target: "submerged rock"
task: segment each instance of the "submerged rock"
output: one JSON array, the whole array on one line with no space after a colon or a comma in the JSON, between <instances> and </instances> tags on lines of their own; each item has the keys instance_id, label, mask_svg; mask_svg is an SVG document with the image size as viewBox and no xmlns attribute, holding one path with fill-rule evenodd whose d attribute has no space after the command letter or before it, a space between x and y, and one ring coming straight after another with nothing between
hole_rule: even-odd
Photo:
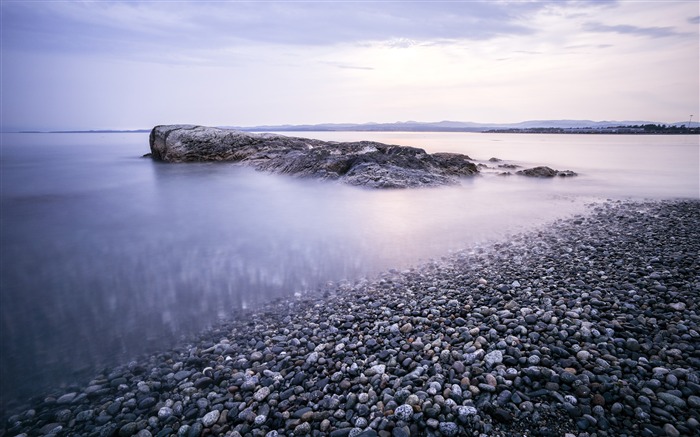
<instances>
[{"instance_id":1,"label":"submerged rock","mask_svg":"<svg viewBox=\"0 0 700 437\"><path fill-rule=\"evenodd\" d=\"M570 170L556 170L546 166L540 166L536 167L523 170L517 172L517 174L532 177L556 177L554 176L567 177L576 176L577 174Z\"/></svg>"},{"instance_id":2,"label":"submerged rock","mask_svg":"<svg viewBox=\"0 0 700 437\"><path fill-rule=\"evenodd\" d=\"M150 135L151 158L166 162L216 161L240 162L260 170L311 178L338 180L351 185L379 188L400 188L455 184L460 177L478 174L477 166L465 155L450 153L427 154L423 149L365 141L340 143L270 134L256 134L232 130L190 125L166 125L154 127Z\"/></svg>"}]
</instances>

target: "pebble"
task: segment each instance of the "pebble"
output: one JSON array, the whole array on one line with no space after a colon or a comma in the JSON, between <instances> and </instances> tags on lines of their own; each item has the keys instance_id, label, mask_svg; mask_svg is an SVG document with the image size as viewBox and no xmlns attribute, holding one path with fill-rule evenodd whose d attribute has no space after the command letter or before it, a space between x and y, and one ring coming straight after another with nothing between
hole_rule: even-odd
<instances>
[{"instance_id":1,"label":"pebble","mask_svg":"<svg viewBox=\"0 0 700 437\"><path fill-rule=\"evenodd\" d=\"M210 427L215 424L218 420L220 416L220 412L218 410L214 410L204 415L202 419L202 424L206 427Z\"/></svg>"},{"instance_id":2,"label":"pebble","mask_svg":"<svg viewBox=\"0 0 700 437\"><path fill-rule=\"evenodd\" d=\"M459 428L456 423L452 422L442 422L440 423L439 424L439 430L442 435L447 436L454 436L458 435L459 431Z\"/></svg>"},{"instance_id":3,"label":"pebble","mask_svg":"<svg viewBox=\"0 0 700 437\"><path fill-rule=\"evenodd\" d=\"M406 404L404 404L399 406L395 409L394 413L398 420L402 420L402 421L406 422L410 420L413 414L413 409L410 405Z\"/></svg>"},{"instance_id":4,"label":"pebble","mask_svg":"<svg viewBox=\"0 0 700 437\"><path fill-rule=\"evenodd\" d=\"M262 401L269 396L270 392L270 391L269 387L262 387L254 393L253 397L255 401L260 402Z\"/></svg>"},{"instance_id":5,"label":"pebble","mask_svg":"<svg viewBox=\"0 0 700 437\"><path fill-rule=\"evenodd\" d=\"M579 361L584 362L590 360L591 356L590 352L589 352L585 350L580 350L582 351L577 352L576 357Z\"/></svg>"},{"instance_id":6,"label":"pebble","mask_svg":"<svg viewBox=\"0 0 700 437\"><path fill-rule=\"evenodd\" d=\"M671 424L668 424L668 423L663 426L663 430L668 437L678 437L681 435L679 431Z\"/></svg>"},{"instance_id":7,"label":"pebble","mask_svg":"<svg viewBox=\"0 0 700 437\"><path fill-rule=\"evenodd\" d=\"M593 204L583 226L564 219L540 230L468 249L402 272L389 270L372 279L328 285L319 296L278 301L212 328L191 344L97 374L90 382L54 392L2 418L0 435L190 436L211 435L329 435L333 437L435 435L564 435L580 437L622 435L693 435L700 432L700 306L696 303L700 285L700 202L679 200L672 202L609 202Z\"/></svg>"},{"instance_id":8,"label":"pebble","mask_svg":"<svg viewBox=\"0 0 700 437\"><path fill-rule=\"evenodd\" d=\"M495 350L486 354L484 358L484 362L488 368L490 368L494 366L503 362L503 354L501 350Z\"/></svg>"},{"instance_id":9,"label":"pebble","mask_svg":"<svg viewBox=\"0 0 700 437\"><path fill-rule=\"evenodd\" d=\"M686 402L681 398L671 393L665 392L657 393L657 397L663 401L667 404L681 409L686 407Z\"/></svg>"}]
</instances>

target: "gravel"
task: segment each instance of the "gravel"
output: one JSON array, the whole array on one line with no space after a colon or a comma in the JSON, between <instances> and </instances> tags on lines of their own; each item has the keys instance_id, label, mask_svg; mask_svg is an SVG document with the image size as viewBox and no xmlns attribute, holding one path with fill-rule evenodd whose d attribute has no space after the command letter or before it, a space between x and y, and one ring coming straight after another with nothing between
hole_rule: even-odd
<instances>
[{"instance_id":1,"label":"gravel","mask_svg":"<svg viewBox=\"0 0 700 437\"><path fill-rule=\"evenodd\" d=\"M331 435L336 436L466 435L509 436L671 436L700 435L700 201L691 200L643 202L608 202L591 206L589 213L553 223L545 228L488 245L477 246L407 271L391 270L372 280L335 284L293 300L278 300L254 312L232 315L235 320L204 333L197 342L107 370L84 385L55 390L1 421L0 436L243 436Z\"/></svg>"}]
</instances>

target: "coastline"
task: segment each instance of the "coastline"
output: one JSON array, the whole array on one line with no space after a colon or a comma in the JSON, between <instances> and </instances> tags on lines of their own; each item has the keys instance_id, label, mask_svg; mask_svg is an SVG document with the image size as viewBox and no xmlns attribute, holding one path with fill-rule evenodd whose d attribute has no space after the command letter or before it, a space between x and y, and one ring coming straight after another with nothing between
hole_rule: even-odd
<instances>
[{"instance_id":1,"label":"coastline","mask_svg":"<svg viewBox=\"0 0 700 437\"><path fill-rule=\"evenodd\" d=\"M307 295L298 300L275 302L235 323L225 324L203 335L201 341L105 372L85 387L54 393L0 424L0 435L208 435L449 435L582 434L594 432L598 435L689 435L700 430L700 339L698 295L700 291L700 201L684 200L634 203L610 202L594 207L590 214L554 223L551 227L480 248L473 248L405 272L389 271L374 280L328 287L323 296Z\"/></svg>"}]
</instances>

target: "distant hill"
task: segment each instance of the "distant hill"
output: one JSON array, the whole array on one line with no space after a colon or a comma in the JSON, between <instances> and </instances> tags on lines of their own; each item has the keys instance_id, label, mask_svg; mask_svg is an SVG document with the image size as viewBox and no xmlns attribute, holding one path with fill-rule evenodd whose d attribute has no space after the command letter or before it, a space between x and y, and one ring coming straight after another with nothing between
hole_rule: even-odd
<instances>
[{"instance_id":1,"label":"distant hill","mask_svg":"<svg viewBox=\"0 0 700 437\"><path fill-rule=\"evenodd\" d=\"M336 123L297 125L267 125L247 127L239 126L222 126L228 128L249 131L274 131L278 132L291 131L381 131L436 132L482 132L497 129L521 129L544 128L573 129L589 128L598 129L623 126L632 126L662 123L647 121L603 121L581 120L531 120L517 123L482 123L453 121L425 122L410 121L389 123L364 123L360 124L346 123ZM677 126L688 125L688 121L665 124L671 126ZM699 122L693 122L691 126L698 127Z\"/></svg>"},{"instance_id":2,"label":"distant hill","mask_svg":"<svg viewBox=\"0 0 700 437\"><path fill-rule=\"evenodd\" d=\"M223 126L217 127L253 132L292 132L315 131L361 131L374 132L378 131L411 132L482 132L498 130L561 129L603 129L607 128L652 125L662 125L670 127L679 127L684 126L695 128L700 127L700 123L695 121L689 126L687 121L670 123L663 123L648 121L603 121L581 120L532 120L515 123L486 123L447 121L429 122L409 121L389 123L332 123L293 125ZM48 131L19 131L23 133L147 133L152 129L118 130L106 130L74 130Z\"/></svg>"}]
</instances>

